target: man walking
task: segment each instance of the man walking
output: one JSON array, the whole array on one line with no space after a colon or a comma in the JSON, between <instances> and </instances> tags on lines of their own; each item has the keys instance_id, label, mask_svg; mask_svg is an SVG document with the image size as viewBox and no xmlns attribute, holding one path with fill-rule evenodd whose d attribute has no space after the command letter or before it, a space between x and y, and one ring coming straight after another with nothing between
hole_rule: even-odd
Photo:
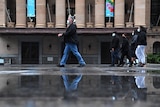
<instances>
[{"instance_id":1,"label":"man walking","mask_svg":"<svg viewBox=\"0 0 160 107\"><path fill-rule=\"evenodd\" d=\"M111 58L112 61L110 66L113 67L115 66L115 62L116 60L120 60L119 53L118 55L119 51L119 38L116 36L118 36L116 32L113 32L112 35L113 38L111 44L111 56L112 60Z\"/></svg>"},{"instance_id":2,"label":"man walking","mask_svg":"<svg viewBox=\"0 0 160 107\"><path fill-rule=\"evenodd\" d=\"M73 23L74 19L74 18L73 16L69 16L67 22L67 29L65 33L62 33L58 34L58 37L64 36L65 47L62 58L58 66L59 67L64 67L66 64L70 51L75 55L80 65L78 66L81 67L82 67L86 65L86 64L78 50L77 46L78 42L78 39L76 29L77 29L76 24Z\"/></svg>"}]
</instances>

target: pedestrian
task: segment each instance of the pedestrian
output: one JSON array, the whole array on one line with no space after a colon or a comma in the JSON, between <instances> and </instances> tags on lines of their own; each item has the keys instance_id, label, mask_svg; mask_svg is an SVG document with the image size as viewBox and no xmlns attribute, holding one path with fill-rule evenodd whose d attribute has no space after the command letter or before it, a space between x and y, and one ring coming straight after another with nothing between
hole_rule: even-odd
<instances>
[{"instance_id":1,"label":"pedestrian","mask_svg":"<svg viewBox=\"0 0 160 107\"><path fill-rule=\"evenodd\" d=\"M114 67L115 65L115 61L119 61L120 60L119 53L119 48L120 50L119 44L119 40L117 32L113 32L112 35L113 38L111 44L111 52L110 50L111 54L111 65L109 66Z\"/></svg>"},{"instance_id":2,"label":"pedestrian","mask_svg":"<svg viewBox=\"0 0 160 107\"><path fill-rule=\"evenodd\" d=\"M122 67L124 64L124 57L126 56L129 61L129 67L132 67L132 63L130 55L129 41L130 40L128 40L126 35L128 34L122 34L122 46L120 50L121 50L121 56L120 63L116 66L118 66Z\"/></svg>"},{"instance_id":3,"label":"pedestrian","mask_svg":"<svg viewBox=\"0 0 160 107\"><path fill-rule=\"evenodd\" d=\"M146 30L143 26L139 26L137 30L138 34L137 32L138 35L137 40L137 45L136 52L135 52L139 62L139 65L137 66L142 67L147 63L145 62L146 60L145 56L146 58L145 53L145 49L147 45Z\"/></svg>"},{"instance_id":4,"label":"pedestrian","mask_svg":"<svg viewBox=\"0 0 160 107\"><path fill-rule=\"evenodd\" d=\"M62 58L58 66L59 67L65 67L70 51L71 53L72 51L73 55L75 55L80 65L77 67L84 67L86 64L78 50L77 46L78 42L77 32L76 31L77 27L75 23L73 23L74 19L74 18L73 16L69 16L67 22L67 28L65 33L60 33L59 32L58 37L60 37L64 36L65 47Z\"/></svg>"},{"instance_id":5,"label":"pedestrian","mask_svg":"<svg viewBox=\"0 0 160 107\"><path fill-rule=\"evenodd\" d=\"M136 59L137 59L135 52L137 47L137 39L138 35L137 34L137 30L134 30L132 33L131 43L130 48L130 53L131 51L130 55L131 53L131 59L135 66L137 63Z\"/></svg>"}]
</instances>

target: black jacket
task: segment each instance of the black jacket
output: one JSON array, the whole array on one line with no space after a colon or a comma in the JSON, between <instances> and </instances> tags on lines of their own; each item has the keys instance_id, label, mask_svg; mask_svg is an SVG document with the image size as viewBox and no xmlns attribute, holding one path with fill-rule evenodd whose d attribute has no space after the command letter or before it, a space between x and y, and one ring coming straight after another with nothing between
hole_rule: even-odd
<instances>
[{"instance_id":1,"label":"black jacket","mask_svg":"<svg viewBox=\"0 0 160 107\"><path fill-rule=\"evenodd\" d=\"M123 37L122 38L122 43L121 52L125 52L129 51L129 42L127 38Z\"/></svg>"},{"instance_id":2,"label":"black jacket","mask_svg":"<svg viewBox=\"0 0 160 107\"><path fill-rule=\"evenodd\" d=\"M111 48L118 49L119 47L119 39L116 35L115 37L113 37L111 44Z\"/></svg>"},{"instance_id":3,"label":"black jacket","mask_svg":"<svg viewBox=\"0 0 160 107\"><path fill-rule=\"evenodd\" d=\"M146 33L143 31L142 31L138 33L137 41L137 45L147 45Z\"/></svg>"},{"instance_id":4,"label":"black jacket","mask_svg":"<svg viewBox=\"0 0 160 107\"><path fill-rule=\"evenodd\" d=\"M137 46L137 41L138 35L136 34L132 36L131 45L131 50L135 50Z\"/></svg>"},{"instance_id":5,"label":"black jacket","mask_svg":"<svg viewBox=\"0 0 160 107\"><path fill-rule=\"evenodd\" d=\"M78 42L77 31L76 33L77 26L74 24L72 24L67 28L65 33L63 33L64 38L64 42L67 43L72 43L77 44Z\"/></svg>"}]
</instances>

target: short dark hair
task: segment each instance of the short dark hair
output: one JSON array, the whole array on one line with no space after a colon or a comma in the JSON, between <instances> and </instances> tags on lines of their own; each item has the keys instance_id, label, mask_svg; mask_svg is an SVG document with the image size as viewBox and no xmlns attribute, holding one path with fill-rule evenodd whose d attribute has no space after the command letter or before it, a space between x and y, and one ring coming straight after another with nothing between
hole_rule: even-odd
<instances>
[{"instance_id":1,"label":"short dark hair","mask_svg":"<svg viewBox=\"0 0 160 107\"><path fill-rule=\"evenodd\" d=\"M140 26L141 31L146 32L146 28L142 26Z\"/></svg>"}]
</instances>

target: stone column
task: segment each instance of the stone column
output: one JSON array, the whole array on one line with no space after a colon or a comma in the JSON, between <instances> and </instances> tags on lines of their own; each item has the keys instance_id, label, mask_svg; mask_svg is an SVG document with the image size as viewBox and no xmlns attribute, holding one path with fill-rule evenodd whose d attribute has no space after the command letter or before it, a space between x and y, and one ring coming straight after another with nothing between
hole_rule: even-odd
<instances>
[{"instance_id":1,"label":"stone column","mask_svg":"<svg viewBox=\"0 0 160 107\"><path fill-rule=\"evenodd\" d=\"M75 11L76 14L76 23L78 28L84 28L85 26L85 0L75 0L75 6L76 10L75 8L76 12Z\"/></svg>"},{"instance_id":2,"label":"stone column","mask_svg":"<svg viewBox=\"0 0 160 107\"><path fill-rule=\"evenodd\" d=\"M105 7L105 3L104 0L95 0L95 28L103 28L105 25L105 18L104 20L105 16L105 12L104 9L105 11L104 5Z\"/></svg>"},{"instance_id":3,"label":"stone column","mask_svg":"<svg viewBox=\"0 0 160 107\"><path fill-rule=\"evenodd\" d=\"M0 27L5 27L6 25L6 15L5 10L6 6L6 2L5 1L7 0L0 0Z\"/></svg>"},{"instance_id":4,"label":"stone column","mask_svg":"<svg viewBox=\"0 0 160 107\"><path fill-rule=\"evenodd\" d=\"M36 0L36 27L38 28L42 28L46 27L46 0Z\"/></svg>"},{"instance_id":5,"label":"stone column","mask_svg":"<svg viewBox=\"0 0 160 107\"><path fill-rule=\"evenodd\" d=\"M125 13L124 15L125 9L125 0L115 0L115 10L114 23L114 27L121 28L119 27L124 27L125 25L124 21Z\"/></svg>"},{"instance_id":6,"label":"stone column","mask_svg":"<svg viewBox=\"0 0 160 107\"><path fill-rule=\"evenodd\" d=\"M145 5L146 9L146 12L145 10L146 15L145 13L146 19L145 17L146 21L146 27L150 28L148 27L150 27L151 13L151 0L146 0L146 7Z\"/></svg>"},{"instance_id":7,"label":"stone column","mask_svg":"<svg viewBox=\"0 0 160 107\"><path fill-rule=\"evenodd\" d=\"M16 0L16 27L18 28L22 28L26 27L26 0Z\"/></svg>"},{"instance_id":8,"label":"stone column","mask_svg":"<svg viewBox=\"0 0 160 107\"><path fill-rule=\"evenodd\" d=\"M146 26L146 10L145 12L146 8L146 0L134 0L134 20L135 24L134 22L135 27L142 25L140 26Z\"/></svg>"},{"instance_id":9,"label":"stone column","mask_svg":"<svg viewBox=\"0 0 160 107\"><path fill-rule=\"evenodd\" d=\"M66 8L65 4L66 0L56 0L56 23L55 27L58 28L65 28L66 26L66 19L65 21L66 17Z\"/></svg>"}]
</instances>

